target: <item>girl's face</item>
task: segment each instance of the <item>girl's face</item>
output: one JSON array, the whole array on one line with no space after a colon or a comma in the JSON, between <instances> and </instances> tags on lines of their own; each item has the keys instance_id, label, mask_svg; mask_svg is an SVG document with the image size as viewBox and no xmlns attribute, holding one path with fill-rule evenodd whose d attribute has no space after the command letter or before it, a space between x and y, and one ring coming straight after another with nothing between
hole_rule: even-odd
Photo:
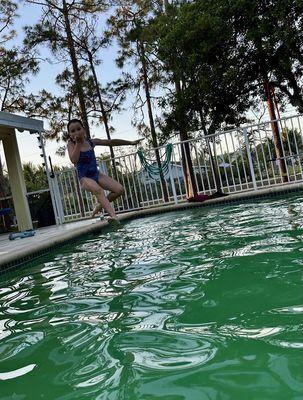
<instances>
[{"instance_id":1,"label":"girl's face","mask_svg":"<svg viewBox=\"0 0 303 400\"><path fill-rule=\"evenodd\" d=\"M85 130L81 124L82 123L76 122L74 122L70 124L69 129L69 135L73 141L76 141L77 138L85 137Z\"/></svg>"}]
</instances>

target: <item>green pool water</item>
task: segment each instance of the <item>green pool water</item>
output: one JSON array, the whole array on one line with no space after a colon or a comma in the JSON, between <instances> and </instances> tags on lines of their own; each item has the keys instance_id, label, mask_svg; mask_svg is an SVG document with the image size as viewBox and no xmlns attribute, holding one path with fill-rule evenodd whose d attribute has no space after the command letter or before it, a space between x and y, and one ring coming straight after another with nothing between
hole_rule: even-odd
<instances>
[{"instance_id":1,"label":"green pool water","mask_svg":"<svg viewBox=\"0 0 303 400\"><path fill-rule=\"evenodd\" d=\"M59 249L55 253L15 273L5 276L0 283L0 399L31 399L178 400L271 400L303 400L303 293L302 289L303 239L302 198L298 196L255 203L189 210L158 215L128 222L119 229L108 230Z\"/></svg>"}]
</instances>

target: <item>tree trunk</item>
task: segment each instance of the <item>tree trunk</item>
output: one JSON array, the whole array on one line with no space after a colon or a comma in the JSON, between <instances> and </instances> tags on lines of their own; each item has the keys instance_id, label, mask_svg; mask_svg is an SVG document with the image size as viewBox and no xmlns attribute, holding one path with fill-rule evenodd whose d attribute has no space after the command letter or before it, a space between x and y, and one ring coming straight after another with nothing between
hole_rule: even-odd
<instances>
[{"instance_id":1,"label":"tree trunk","mask_svg":"<svg viewBox=\"0 0 303 400\"><path fill-rule=\"evenodd\" d=\"M189 142L186 142L190 139L187 133L184 129L180 128L179 133L181 142L186 141L184 144L181 144L181 149L182 165L184 178L188 197L193 197L191 196L197 195L198 191L195 176L191 155L190 146ZM176 93L180 93L182 89L181 90L180 82L174 78L175 84Z\"/></svg>"},{"instance_id":2,"label":"tree trunk","mask_svg":"<svg viewBox=\"0 0 303 400\"><path fill-rule=\"evenodd\" d=\"M219 194L223 194L221 186L221 184L219 176L218 165L214 158L210 143L210 141L208 137L208 133L203 116L203 113L201 109L200 109L199 113L203 132L206 139L208 151L210 158L210 162L212 170L214 175L213 177L216 185L218 195Z\"/></svg>"},{"instance_id":3,"label":"tree trunk","mask_svg":"<svg viewBox=\"0 0 303 400\"><path fill-rule=\"evenodd\" d=\"M89 60L89 61L94 80L95 85L99 101L102 116L106 133L108 140L111 140L110 132L109 127L108 121L107 114L105 110L99 86L98 80L93 61L92 53L87 48L86 50L88 54ZM114 151L112 146L109 146L110 151L110 155L112 162L113 174L116 181L118 177L115 162L115 156Z\"/></svg>"},{"instance_id":4,"label":"tree trunk","mask_svg":"<svg viewBox=\"0 0 303 400\"><path fill-rule=\"evenodd\" d=\"M82 88L80 75L76 53L70 24L68 12L68 8L65 0L63 0L63 13L64 19L67 38L68 48L72 64L75 82L75 86L79 101L81 117L86 131L89 138L90 136L88 121L84 93Z\"/></svg>"},{"instance_id":5,"label":"tree trunk","mask_svg":"<svg viewBox=\"0 0 303 400\"><path fill-rule=\"evenodd\" d=\"M187 142L181 145L181 150L182 166L184 179L187 193L188 197L192 197L198 193L198 189L196 183L195 175L191 155L190 148L190 144ZM182 128L179 130L180 140L181 142L186 141L189 139L187 132ZM181 91L180 81L175 77L174 78L176 93L182 92ZM166 13L167 8L169 4L168 0L163 0L163 12Z\"/></svg>"},{"instance_id":6,"label":"tree trunk","mask_svg":"<svg viewBox=\"0 0 303 400\"><path fill-rule=\"evenodd\" d=\"M158 148L158 143L156 133L153 116L151 102L149 86L148 79L144 45L140 41L139 46L143 75L143 79L145 91L147 106L151 132L152 138L152 143L155 150L156 159L159 170L160 176L161 185L164 199L165 202L168 202L168 193L165 180L163 173L161 169L161 162Z\"/></svg>"},{"instance_id":7,"label":"tree trunk","mask_svg":"<svg viewBox=\"0 0 303 400\"><path fill-rule=\"evenodd\" d=\"M265 84L264 82L266 97L268 110L271 122L271 127L273 135L274 143L277 156L279 164L283 182L288 182L287 169L283 152L283 143L282 143L279 131L278 122L276 121L276 117L273 100L271 91L272 89L269 82L265 80Z\"/></svg>"}]
</instances>

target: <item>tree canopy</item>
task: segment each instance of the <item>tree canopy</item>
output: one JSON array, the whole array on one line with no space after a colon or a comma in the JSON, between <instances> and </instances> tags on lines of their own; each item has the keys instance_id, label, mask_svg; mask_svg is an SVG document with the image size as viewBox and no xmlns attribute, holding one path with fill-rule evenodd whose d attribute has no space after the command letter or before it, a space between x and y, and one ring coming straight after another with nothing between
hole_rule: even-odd
<instances>
[{"instance_id":1,"label":"tree canopy","mask_svg":"<svg viewBox=\"0 0 303 400\"><path fill-rule=\"evenodd\" d=\"M163 99L162 105L165 109L166 130L178 129L180 124L185 125L190 130L204 129L204 132L213 133L217 128L237 125L244 121L247 111L258 104L264 95L264 84L269 81L275 86L280 100L288 102L302 112L302 1L289 1L279 0L266 2L246 0L237 1L215 0L197 0L189 3L172 4L167 7L166 14L159 13L151 23L158 54L170 79L177 79L180 83L182 90Z\"/></svg>"},{"instance_id":2,"label":"tree canopy","mask_svg":"<svg viewBox=\"0 0 303 400\"><path fill-rule=\"evenodd\" d=\"M281 107L290 104L303 113L303 59L302 0L205 0L164 2L144 0L114 2L78 0L25 0L40 10L41 14L38 23L25 28L24 48L9 47L9 39L15 36L14 21L17 15L17 3L10 0L2 0L0 7L0 75L1 79L0 96L3 108L9 111L18 110L28 115L48 118L52 137L58 137L71 115L80 114L87 126L94 120L105 125L107 136L112 131L109 121L114 125L114 115L121 110L121 104L126 98L126 89L135 100L131 108L134 113L140 111L142 118L135 120L137 128L149 139L149 143L160 143L181 132L201 131L205 134L213 133L216 129L237 126L247 120L248 111L259 107L265 99L265 86L269 84L273 87ZM48 46L57 62L63 66L54 83L61 95L47 92L41 83L40 93L26 94L26 87L30 74L39 72L37 52L43 44ZM110 82L103 81L100 51L114 44L118 49L117 65L121 68L121 78Z\"/></svg>"}]
</instances>

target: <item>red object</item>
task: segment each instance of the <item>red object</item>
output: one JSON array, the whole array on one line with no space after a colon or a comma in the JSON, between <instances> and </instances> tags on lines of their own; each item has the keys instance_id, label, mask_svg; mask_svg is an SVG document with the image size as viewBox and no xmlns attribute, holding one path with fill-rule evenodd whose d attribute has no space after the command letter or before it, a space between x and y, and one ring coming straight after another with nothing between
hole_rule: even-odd
<instances>
[{"instance_id":1,"label":"red object","mask_svg":"<svg viewBox=\"0 0 303 400\"><path fill-rule=\"evenodd\" d=\"M195 195L187 199L190 202L203 202L209 199L210 197L211 196L200 194L196 194L198 195Z\"/></svg>"}]
</instances>

